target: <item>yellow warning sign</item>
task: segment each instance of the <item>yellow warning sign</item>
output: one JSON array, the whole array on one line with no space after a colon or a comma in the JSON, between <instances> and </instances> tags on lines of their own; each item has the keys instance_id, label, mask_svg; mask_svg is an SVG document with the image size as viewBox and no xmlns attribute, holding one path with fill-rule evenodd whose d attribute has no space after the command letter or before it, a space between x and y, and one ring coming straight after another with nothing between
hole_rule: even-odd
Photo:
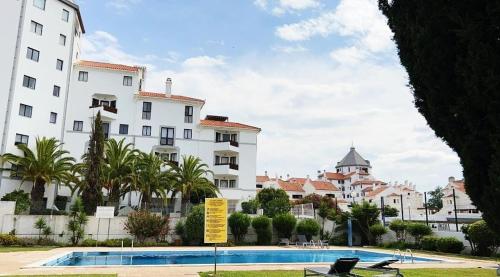
<instances>
[{"instance_id":1,"label":"yellow warning sign","mask_svg":"<svg viewBox=\"0 0 500 277\"><path fill-rule=\"evenodd\" d=\"M227 243L227 199L217 198L205 198L205 217L204 240L205 243Z\"/></svg>"}]
</instances>

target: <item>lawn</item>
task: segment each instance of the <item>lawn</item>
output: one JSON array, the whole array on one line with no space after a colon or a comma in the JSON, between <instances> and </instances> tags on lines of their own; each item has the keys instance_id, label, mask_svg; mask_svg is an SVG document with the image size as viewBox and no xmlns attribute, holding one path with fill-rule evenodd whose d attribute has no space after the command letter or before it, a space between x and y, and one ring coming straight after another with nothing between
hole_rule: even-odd
<instances>
[{"instance_id":1,"label":"lawn","mask_svg":"<svg viewBox=\"0 0 500 277\"><path fill-rule=\"evenodd\" d=\"M406 269L408 270L401 270L405 277L426 277L445 276L449 277L456 276L481 277L487 277L495 276L495 270L491 269ZM222 277L303 277L303 271L285 271L277 270L275 271L226 271L218 272L217 276ZM376 275L381 273L369 273L366 271L356 271L357 274L368 277ZM206 272L199 275L202 277L213 276Z\"/></svg>"},{"instance_id":2,"label":"lawn","mask_svg":"<svg viewBox=\"0 0 500 277\"><path fill-rule=\"evenodd\" d=\"M11 252L15 252L34 251L47 251L58 247L52 246L40 246L28 247L14 246L12 247L0 247L0 253Z\"/></svg>"}]
</instances>

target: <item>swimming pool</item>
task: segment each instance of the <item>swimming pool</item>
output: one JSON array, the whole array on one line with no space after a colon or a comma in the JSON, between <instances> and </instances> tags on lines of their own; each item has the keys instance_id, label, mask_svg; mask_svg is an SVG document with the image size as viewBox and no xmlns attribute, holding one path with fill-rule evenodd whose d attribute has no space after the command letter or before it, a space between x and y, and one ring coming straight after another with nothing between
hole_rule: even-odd
<instances>
[{"instance_id":1,"label":"swimming pool","mask_svg":"<svg viewBox=\"0 0 500 277\"><path fill-rule=\"evenodd\" d=\"M211 264L214 262L213 251L204 251L130 251L90 252L73 252L45 263L41 266L108 266L125 265L134 266L139 265L143 266L147 265L151 266L184 264L195 265ZM217 252L217 264L275 264L306 263L333 263L337 258L344 257L359 257L361 262L376 262L392 258L391 254L368 251L354 250L221 250ZM436 262L440 260L417 257L415 257L415 262Z\"/></svg>"}]
</instances>

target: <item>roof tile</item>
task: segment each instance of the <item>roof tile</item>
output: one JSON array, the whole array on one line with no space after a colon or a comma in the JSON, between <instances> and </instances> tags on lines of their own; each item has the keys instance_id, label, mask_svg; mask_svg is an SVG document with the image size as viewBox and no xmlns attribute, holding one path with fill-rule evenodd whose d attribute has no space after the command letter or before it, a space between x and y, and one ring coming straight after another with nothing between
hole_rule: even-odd
<instances>
[{"instance_id":1,"label":"roof tile","mask_svg":"<svg viewBox=\"0 0 500 277\"><path fill-rule=\"evenodd\" d=\"M137 66L132 66L120 64L116 64L103 62L92 61L84 60L80 60L74 63L77 65L85 67L98 68L99 68L111 70L126 71L131 72L138 72L141 67Z\"/></svg>"}]
</instances>

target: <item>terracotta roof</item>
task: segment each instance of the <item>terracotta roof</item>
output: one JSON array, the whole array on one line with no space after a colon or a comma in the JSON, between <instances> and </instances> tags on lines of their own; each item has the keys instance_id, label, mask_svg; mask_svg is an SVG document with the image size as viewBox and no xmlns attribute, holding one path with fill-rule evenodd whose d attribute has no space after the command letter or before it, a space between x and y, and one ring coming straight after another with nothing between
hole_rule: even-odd
<instances>
[{"instance_id":1,"label":"terracotta roof","mask_svg":"<svg viewBox=\"0 0 500 277\"><path fill-rule=\"evenodd\" d=\"M246 129L258 131L260 132L261 130L260 128L252 126L234 122L227 122L211 120L201 120L200 123L202 126L213 127L233 128L240 129Z\"/></svg>"},{"instance_id":2,"label":"terracotta roof","mask_svg":"<svg viewBox=\"0 0 500 277\"><path fill-rule=\"evenodd\" d=\"M394 193L392 193L386 196L390 197L393 196L398 196L398 197L401 195Z\"/></svg>"},{"instance_id":3,"label":"terracotta roof","mask_svg":"<svg viewBox=\"0 0 500 277\"><path fill-rule=\"evenodd\" d=\"M79 60L74 64L85 67L97 68L101 68L111 70L125 71L132 72L138 72L138 71L141 67L137 66L133 66L118 64L109 63L93 61L81 60Z\"/></svg>"},{"instance_id":4,"label":"terracotta roof","mask_svg":"<svg viewBox=\"0 0 500 277\"><path fill-rule=\"evenodd\" d=\"M466 192L465 189L465 184L463 180L461 180L453 182L453 186L456 187L454 188L465 193Z\"/></svg>"},{"instance_id":5,"label":"terracotta roof","mask_svg":"<svg viewBox=\"0 0 500 277\"><path fill-rule=\"evenodd\" d=\"M256 176L256 182L258 183L262 183L270 180L268 176Z\"/></svg>"},{"instance_id":6,"label":"terracotta roof","mask_svg":"<svg viewBox=\"0 0 500 277\"><path fill-rule=\"evenodd\" d=\"M345 175L341 174L342 173L330 172L326 172L323 174L326 179L331 180L343 180L345 179Z\"/></svg>"},{"instance_id":7,"label":"terracotta roof","mask_svg":"<svg viewBox=\"0 0 500 277\"><path fill-rule=\"evenodd\" d=\"M336 191L340 191L339 190L336 186L329 182L323 181L311 181L311 183L317 191L318 190Z\"/></svg>"},{"instance_id":8,"label":"terracotta roof","mask_svg":"<svg viewBox=\"0 0 500 277\"><path fill-rule=\"evenodd\" d=\"M274 179L275 182L276 180L278 184L283 190L287 191L304 192L305 192L300 184L297 183L293 183L285 181L278 179L279 180Z\"/></svg>"},{"instance_id":9,"label":"terracotta roof","mask_svg":"<svg viewBox=\"0 0 500 277\"><path fill-rule=\"evenodd\" d=\"M174 100L181 101L198 102L203 104L206 102L205 101L200 99L179 95L174 95L172 94L168 96L164 93L152 92L141 91L137 94L141 97L147 97L158 98Z\"/></svg>"},{"instance_id":10,"label":"terracotta roof","mask_svg":"<svg viewBox=\"0 0 500 277\"><path fill-rule=\"evenodd\" d=\"M288 179L288 181L293 183L297 183L301 185L305 185L304 184L307 180L307 178L292 178Z\"/></svg>"},{"instance_id":11,"label":"terracotta roof","mask_svg":"<svg viewBox=\"0 0 500 277\"><path fill-rule=\"evenodd\" d=\"M343 199L341 199L335 198L337 203L347 203L349 202Z\"/></svg>"},{"instance_id":12,"label":"terracotta roof","mask_svg":"<svg viewBox=\"0 0 500 277\"><path fill-rule=\"evenodd\" d=\"M388 188L384 186L380 187L379 187L374 190L370 191L365 195L368 197L372 197L377 195L386 189Z\"/></svg>"}]
</instances>

